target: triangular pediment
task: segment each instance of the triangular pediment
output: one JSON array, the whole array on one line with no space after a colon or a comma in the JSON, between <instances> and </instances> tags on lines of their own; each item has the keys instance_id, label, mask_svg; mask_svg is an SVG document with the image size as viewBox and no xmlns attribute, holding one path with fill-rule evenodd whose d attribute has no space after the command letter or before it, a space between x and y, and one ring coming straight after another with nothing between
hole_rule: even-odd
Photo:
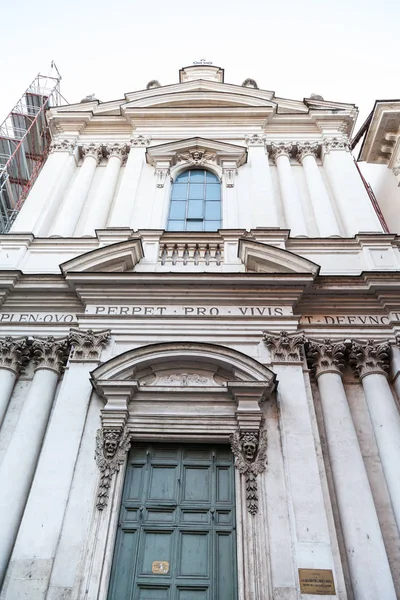
<instances>
[{"instance_id":1,"label":"triangular pediment","mask_svg":"<svg viewBox=\"0 0 400 600\"><path fill-rule=\"evenodd\" d=\"M223 160L233 160L238 168L247 161L247 148L237 145L199 137L194 137L172 142L148 147L146 154L146 161L154 166L159 161L169 161L173 163L177 161L182 154L186 152L198 151L215 155L214 158L218 164Z\"/></svg>"},{"instance_id":2,"label":"triangular pediment","mask_svg":"<svg viewBox=\"0 0 400 600\"><path fill-rule=\"evenodd\" d=\"M133 271L135 266L143 256L142 242L138 237L127 241L111 244L83 254L61 264L60 268L63 274L89 272L122 272Z\"/></svg>"},{"instance_id":3,"label":"triangular pediment","mask_svg":"<svg viewBox=\"0 0 400 600\"><path fill-rule=\"evenodd\" d=\"M308 273L315 276L319 273L320 266L313 262L289 251L269 245L243 238L239 240L239 248L238 253L239 257L243 262L247 271L259 273L282 273L303 274Z\"/></svg>"}]
</instances>

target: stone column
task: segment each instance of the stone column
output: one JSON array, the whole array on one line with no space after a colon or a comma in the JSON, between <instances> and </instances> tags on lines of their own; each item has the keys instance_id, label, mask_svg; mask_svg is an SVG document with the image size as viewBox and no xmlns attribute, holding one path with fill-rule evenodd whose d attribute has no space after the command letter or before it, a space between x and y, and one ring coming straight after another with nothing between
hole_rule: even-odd
<instances>
[{"instance_id":1,"label":"stone column","mask_svg":"<svg viewBox=\"0 0 400 600\"><path fill-rule=\"evenodd\" d=\"M360 232L383 232L383 230L353 159L347 138L325 138L323 145L323 165L329 179L346 234L349 238Z\"/></svg>"},{"instance_id":2,"label":"stone column","mask_svg":"<svg viewBox=\"0 0 400 600\"><path fill-rule=\"evenodd\" d=\"M295 561L298 567L306 566L334 570L334 561L329 528L322 488L314 436L313 423L305 382L303 368L304 363L303 354L304 337L296 333L281 332L279 336L273 333L264 335L264 341L269 349L273 368L278 380L277 397L280 416L280 428L282 449L288 489L290 493L288 500L289 512L292 516L293 548L296 557Z\"/></svg>"},{"instance_id":3,"label":"stone column","mask_svg":"<svg viewBox=\"0 0 400 600\"><path fill-rule=\"evenodd\" d=\"M37 463L53 402L59 377L64 366L68 351L68 342L66 338L56 340L53 336L43 339L35 339L32 345L33 360L36 365L34 377L24 404L15 430L0 466L0 481L3 482L0 497L0 529L1 533L0 556L0 584L1 584L18 530L29 492L34 476Z\"/></svg>"},{"instance_id":4,"label":"stone column","mask_svg":"<svg viewBox=\"0 0 400 600\"><path fill-rule=\"evenodd\" d=\"M297 158L303 167L306 179L311 201L320 237L340 236L340 232L330 198L316 161L318 150L318 143L304 142L306 143L297 143Z\"/></svg>"},{"instance_id":5,"label":"stone column","mask_svg":"<svg viewBox=\"0 0 400 600\"><path fill-rule=\"evenodd\" d=\"M396 345L392 346L391 359L391 373L392 383L396 391L397 396L400 403L400 337L396 337Z\"/></svg>"},{"instance_id":6,"label":"stone column","mask_svg":"<svg viewBox=\"0 0 400 600\"><path fill-rule=\"evenodd\" d=\"M149 144L151 139L149 136L139 135L134 135L131 140L131 145L121 182L113 207L112 207L108 225L111 227L129 227L134 214L134 210L137 190L139 183L142 167L144 162L145 150Z\"/></svg>"},{"instance_id":7,"label":"stone column","mask_svg":"<svg viewBox=\"0 0 400 600\"><path fill-rule=\"evenodd\" d=\"M246 141L249 148L249 160L251 183L251 204L248 208L251 214L251 227L279 227L279 222L271 175L266 147L266 136L263 134L250 134L245 136Z\"/></svg>"},{"instance_id":8,"label":"stone column","mask_svg":"<svg viewBox=\"0 0 400 600\"><path fill-rule=\"evenodd\" d=\"M43 217L43 213L48 213L48 208L53 202L58 190L60 182L69 162L74 163L74 159L72 153L75 146L75 142L67 139L56 139L51 143L49 155L38 176L11 229L11 233L31 232L38 236Z\"/></svg>"},{"instance_id":9,"label":"stone column","mask_svg":"<svg viewBox=\"0 0 400 600\"><path fill-rule=\"evenodd\" d=\"M283 142L277 143L271 142L272 151L271 153L277 167L281 194L282 202L284 210L286 225L291 231L291 237L302 236L307 236L307 228L299 195L298 195L296 182L293 175L290 162L290 158L293 146L292 143L287 143Z\"/></svg>"},{"instance_id":10,"label":"stone column","mask_svg":"<svg viewBox=\"0 0 400 600\"><path fill-rule=\"evenodd\" d=\"M109 214L121 166L126 157L126 145L117 144L105 145L105 153L108 158L107 166L105 167L103 176L99 186L99 191L94 198L84 225L81 235L94 235L95 229L101 229L105 227L107 222L107 218Z\"/></svg>"},{"instance_id":11,"label":"stone column","mask_svg":"<svg viewBox=\"0 0 400 600\"><path fill-rule=\"evenodd\" d=\"M400 478L399 474L400 456L400 417L399 410L387 379L387 372L389 368L389 359L390 347L388 343L378 343L368 339L366 343L353 342L351 347L350 360L356 374L361 380L373 427L384 473L386 480L397 525L400 533Z\"/></svg>"},{"instance_id":12,"label":"stone column","mask_svg":"<svg viewBox=\"0 0 400 600\"><path fill-rule=\"evenodd\" d=\"M29 350L26 338L14 338L7 336L0 339L0 427L4 418L8 405L17 377L25 365L29 360Z\"/></svg>"},{"instance_id":13,"label":"stone column","mask_svg":"<svg viewBox=\"0 0 400 600\"><path fill-rule=\"evenodd\" d=\"M310 341L308 345L308 356L310 365L317 379L323 414L328 448L338 506L355 600L373 600L380 598L395 600L396 596L392 576L376 511L375 506L358 440L342 382L341 371L344 366L346 347L343 343L333 343L328 339L321 343Z\"/></svg>"},{"instance_id":14,"label":"stone column","mask_svg":"<svg viewBox=\"0 0 400 600\"><path fill-rule=\"evenodd\" d=\"M4 599L10 600L19 595L35 600L44 597L49 581L63 520L90 399L92 391L90 373L98 364L102 350L111 335L107 330L99 331L72 329L68 340L72 345L71 357L63 379L46 436L12 555L9 568L11 575ZM30 578L22 577L27 561L29 561Z\"/></svg>"},{"instance_id":15,"label":"stone column","mask_svg":"<svg viewBox=\"0 0 400 600\"><path fill-rule=\"evenodd\" d=\"M65 237L69 237L73 235L88 194L96 169L102 157L102 146L93 143L83 146L81 150L83 158L83 162L75 179L62 205L55 224L51 228L50 235L57 235Z\"/></svg>"}]
</instances>

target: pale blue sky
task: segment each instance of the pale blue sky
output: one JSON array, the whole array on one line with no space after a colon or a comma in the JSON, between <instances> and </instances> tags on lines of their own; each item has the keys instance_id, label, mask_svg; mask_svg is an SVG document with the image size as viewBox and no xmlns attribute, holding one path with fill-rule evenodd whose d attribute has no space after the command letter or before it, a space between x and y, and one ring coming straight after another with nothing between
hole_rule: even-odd
<instances>
[{"instance_id":1,"label":"pale blue sky","mask_svg":"<svg viewBox=\"0 0 400 600\"><path fill-rule=\"evenodd\" d=\"M123 97L124 93L143 88L150 79L157 78L163 85L177 82L179 68L203 57L224 68L226 82L241 84L246 77L254 77L261 88L275 91L278 96L300 99L314 92L323 95L325 99L356 103L361 111L358 127L371 109L375 98L400 98L398 67L400 44L400 0L202 0L198 3L179 0L73 0L63 1L1 0L0 71L2 79L0 90L0 119L1 121L38 71L48 74L50 62L54 59L63 77L61 89L68 102L74 102L93 92L103 101Z\"/></svg>"}]
</instances>

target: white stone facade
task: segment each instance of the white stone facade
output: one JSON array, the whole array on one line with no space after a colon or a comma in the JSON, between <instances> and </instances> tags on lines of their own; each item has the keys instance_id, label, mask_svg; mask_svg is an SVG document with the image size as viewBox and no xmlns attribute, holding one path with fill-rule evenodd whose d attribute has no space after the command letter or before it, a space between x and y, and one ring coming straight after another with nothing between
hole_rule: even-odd
<instances>
[{"instance_id":1,"label":"white stone facade","mask_svg":"<svg viewBox=\"0 0 400 600\"><path fill-rule=\"evenodd\" d=\"M50 109L47 116L53 138L51 152L10 233L0 238L0 532L0 600L107 600L128 451L136 442L231 443L236 461L237 588L239 600L311 600L315 595L301 592L298 569L331 570L336 591L325 597L346 600L400 599L400 412L400 257L396 223L387 230L376 212L348 147L357 111L353 105L311 99L285 100L251 85L226 85L222 68L200 65L180 70L180 83L129 93L123 101L84 103ZM221 184L222 227L215 231L167 231L171 189L178 176L190 169L203 169L217 176ZM255 444L255 454L246 456L244 439Z\"/></svg>"}]
</instances>

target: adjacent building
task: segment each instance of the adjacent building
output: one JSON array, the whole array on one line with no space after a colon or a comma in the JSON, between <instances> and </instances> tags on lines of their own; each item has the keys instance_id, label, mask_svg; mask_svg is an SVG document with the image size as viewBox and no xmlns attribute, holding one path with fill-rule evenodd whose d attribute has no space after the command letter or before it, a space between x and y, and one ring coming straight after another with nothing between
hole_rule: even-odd
<instances>
[{"instance_id":1,"label":"adjacent building","mask_svg":"<svg viewBox=\"0 0 400 600\"><path fill-rule=\"evenodd\" d=\"M292 600L322 595L333 600L394 600L400 597L400 412L400 284L399 223L396 209L371 196L349 148L358 109L351 104L326 101L315 95L300 101L280 98L248 78L242 85L225 83L223 69L207 63L181 68L177 84L161 85L157 80L117 101L101 102L91 97L78 104L50 108L46 115L52 138L51 152L9 233L0 236L0 482L0 600Z\"/></svg>"}]
</instances>

